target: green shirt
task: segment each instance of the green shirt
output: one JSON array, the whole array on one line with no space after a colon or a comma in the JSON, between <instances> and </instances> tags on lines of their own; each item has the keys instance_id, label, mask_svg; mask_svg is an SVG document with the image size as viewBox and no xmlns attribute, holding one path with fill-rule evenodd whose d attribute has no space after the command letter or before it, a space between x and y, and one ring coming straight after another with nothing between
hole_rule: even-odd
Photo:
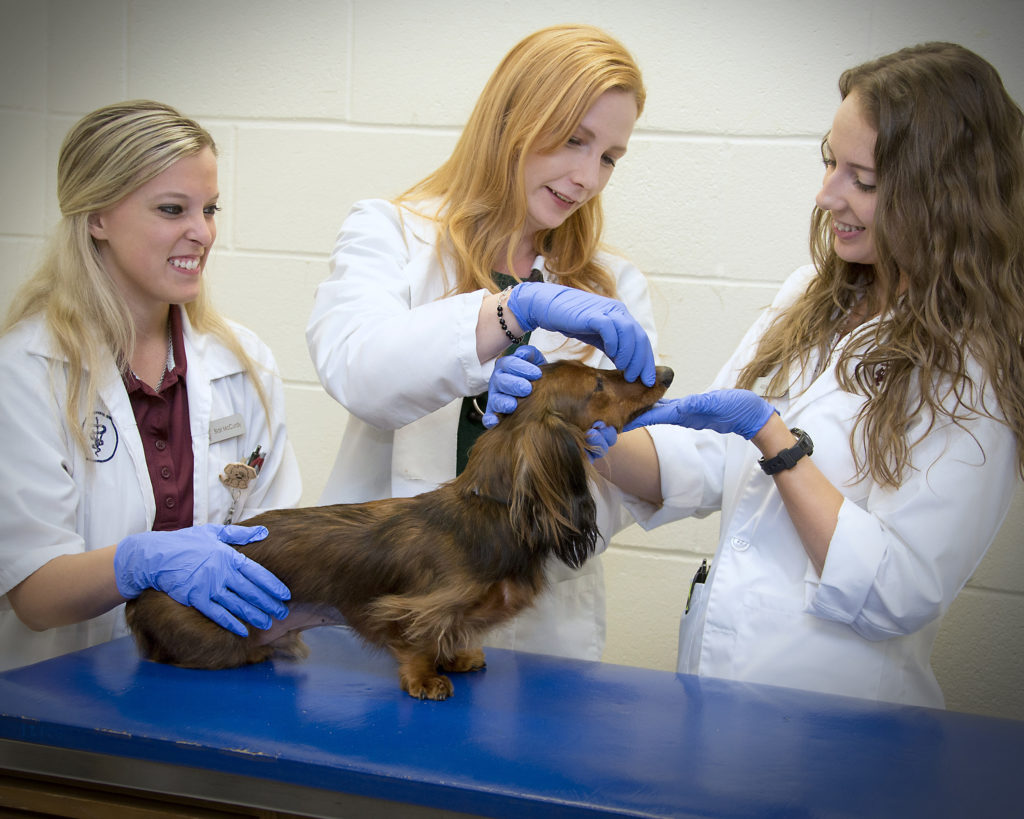
<instances>
[{"instance_id":1,"label":"green shirt","mask_svg":"<svg viewBox=\"0 0 1024 819\"><path fill-rule=\"evenodd\" d=\"M461 407L457 439L457 458L456 475L461 474L466 465L472 446L485 430L481 419L486 408L488 393L485 391L479 395L464 398ZM521 282L518 278L510 275L495 272L491 275L500 290ZM501 355L509 355L519 346L528 343L530 334L526 332L520 342L509 345ZM534 269L527 281L543 281L541 271Z\"/></svg>"}]
</instances>

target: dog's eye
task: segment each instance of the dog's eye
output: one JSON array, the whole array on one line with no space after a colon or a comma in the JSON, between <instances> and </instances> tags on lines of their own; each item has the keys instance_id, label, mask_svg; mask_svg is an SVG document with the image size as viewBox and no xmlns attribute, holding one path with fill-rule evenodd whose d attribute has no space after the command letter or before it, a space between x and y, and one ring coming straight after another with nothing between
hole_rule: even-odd
<instances>
[{"instance_id":1,"label":"dog's eye","mask_svg":"<svg viewBox=\"0 0 1024 819\"><path fill-rule=\"evenodd\" d=\"M602 377L598 376L596 380L595 392L599 392L604 390L604 380Z\"/></svg>"}]
</instances>

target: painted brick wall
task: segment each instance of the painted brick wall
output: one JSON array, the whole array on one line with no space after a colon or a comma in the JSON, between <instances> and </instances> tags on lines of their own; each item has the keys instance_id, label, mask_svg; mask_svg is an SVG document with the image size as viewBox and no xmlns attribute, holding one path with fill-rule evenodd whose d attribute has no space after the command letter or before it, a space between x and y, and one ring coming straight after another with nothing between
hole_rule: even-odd
<instances>
[{"instance_id":1,"label":"painted brick wall","mask_svg":"<svg viewBox=\"0 0 1024 819\"><path fill-rule=\"evenodd\" d=\"M581 20L602 26L624 41L643 67L649 92L647 109L605 195L609 241L650 275L665 360L678 372L674 395L702 389L786 274L807 260L808 215L821 175L817 145L837 106L836 78L843 68L906 44L935 39L956 40L993 61L1014 98L1024 102L1024 4L1018 0L869 0L853 5L833 0L720 0L518 0L177 0L0 0L0 308L29 271L57 214L54 191L56 153L65 131L82 113L114 100L147 97L171 103L209 127L220 145L222 205L219 239L208 272L221 311L256 328L274 349L287 385L289 420L306 483L305 502L314 504L331 466L346 414L321 389L307 355L302 331L338 227L354 199L395 194L434 168L448 153L489 72L509 47L536 27ZM990 553L945 620L934 659L950 708L1024 719L1024 640L1024 491ZM691 574L716 541L717 519L680 522L646 534L634 526L622 533L605 558L609 597L609 662L674 669L677 620Z\"/></svg>"}]
</instances>

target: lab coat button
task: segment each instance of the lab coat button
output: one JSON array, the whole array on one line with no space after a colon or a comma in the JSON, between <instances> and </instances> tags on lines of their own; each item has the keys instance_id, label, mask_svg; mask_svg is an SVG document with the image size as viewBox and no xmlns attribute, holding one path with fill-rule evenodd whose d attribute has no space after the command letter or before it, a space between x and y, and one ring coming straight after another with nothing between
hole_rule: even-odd
<instances>
[{"instance_id":1,"label":"lab coat button","mask_svg":"<svg viewBox=\"0 0 1024 819\"><path fill-rule=\"evenodd\" d=\"M159 451L163 451L167 446L167 442L163 440L158 440L154 442L155 448Z\"/></svg>"},{"instance_id":2,"label":"lab coat button","mask_svg":"<svg viewBox=\"0 0 1024 819\"><path fill-rule=\"evenodd\" d=\"M730 542L735 551L746 551L750 547L750 543L747 541L737 537L732 537Z\"/></svg>"},{"instance_id":3,"label":"lab coat button","mask_svg":"<svg viewBox=\"0 0 1024 819\"><path fill-rule=\"evenodd\" d=\"M172 496L165 497L165 506L169 509L173 509L176 505L176 498Z\"/></svg>"}]
</instances>

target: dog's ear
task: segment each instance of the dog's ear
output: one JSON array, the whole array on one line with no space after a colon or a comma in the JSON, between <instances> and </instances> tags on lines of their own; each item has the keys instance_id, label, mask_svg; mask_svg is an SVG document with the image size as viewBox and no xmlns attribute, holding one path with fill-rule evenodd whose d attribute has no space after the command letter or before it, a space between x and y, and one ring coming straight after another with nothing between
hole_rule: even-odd
<instances>
[{"instance_id":1,"label":"dog's ear","mask_svg":"<svg viewBox=\"0 0 1024 819\"><path fill-rule=\"evenodd\" d=\"M577 568L594 552L597 536L596 507L588 486L588 463L584 433L576 426L567 422L558 413L551 412L522 428L522 436L517 442L510 512L512 523L531 548L550 551L570 567Z\"/></svg>"}]
</instances>

